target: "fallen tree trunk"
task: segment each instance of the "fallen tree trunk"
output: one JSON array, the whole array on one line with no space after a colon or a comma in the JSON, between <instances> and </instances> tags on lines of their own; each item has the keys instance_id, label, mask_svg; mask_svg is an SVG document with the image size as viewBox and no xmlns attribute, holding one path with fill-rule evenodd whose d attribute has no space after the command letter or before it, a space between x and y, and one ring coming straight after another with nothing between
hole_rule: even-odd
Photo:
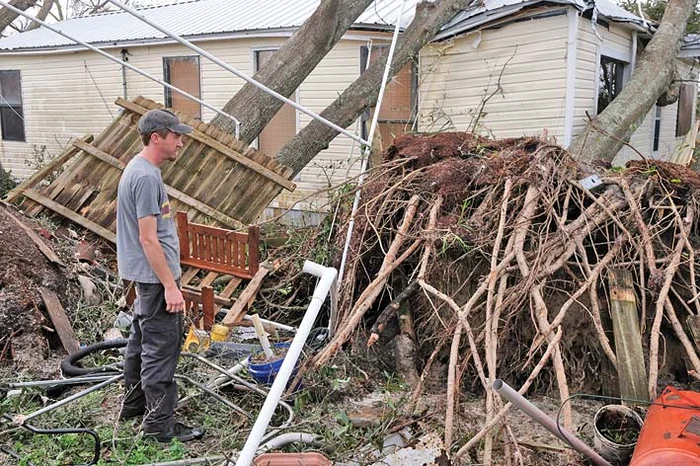
<instances>
[{"instance_id":1,"label":"fallen tree trunk","mask_svg":"<svg viewBox=\"0 0 700 466\"><path fill-rule=\"evenodd\" d=\"M408 63L417 59L419 52L435 35L440 29L445 24L459 12L474 4L474 0L441 0L440 2L432 3L423 2L417 5L415 17L404 33L400 36L389 74L390 79ZM345 129L349 126L368 108L376 105L382 78L387 59L388 49L380 58L370 64L366 71L357 79L329 106L320 115ZM319 152L327 148L330 142L338 135L337 131L317 121L312 121L284 146L276 156L277 161L291 168L295 174L299 173Z\"/></svg>"},{"instance_id":2,"label":"fallen tree trunk","mask_svg":"<svg viewBox=\"0 0 700 466\"><path fill-rule=\"evenodd\" d=\"M598 159L611 161L636 129L657 100L668 88L673 80L675 68L674 64L680 48L680 41L683 37L688 19L695 5L694 0L669 0L661 24L651 40L642 53L632 78L615 99L598 115L591 119L584 130L573 141L568 150L580 161L586 164Z\"/></svg>"},{"instance_id":3,"label":"fallen tree trunk","mask_svg":"<svg viewBox=\"0 0 700 466\"><path fill-rule=\"evenodd\" d=\"M0 34L20 15L6 8L0 8ZM39 1L37 0L12 0L8 3L12 6L23 11L24 11L33 6Z\"/></svg>"},{"instance_id":4,"label":"fallen tree trunk","mask_svg":"<svg viewBox=\"0 0 700 466\"><path fill-rule=\"evenodd\" d=\"M266 61L264 65L252 78L282 95L289 97L340 39L363 11L371 4L373 0L324 0L294 35L281 46L279 50ZM278 99L250 84L246 85L224 105L223 111L235 117L242 122L239 139L248 144L252 143L284 104ZM232 133L236 130L234 122L218 114L210 123Z\"/></svg>"}]
</instances>

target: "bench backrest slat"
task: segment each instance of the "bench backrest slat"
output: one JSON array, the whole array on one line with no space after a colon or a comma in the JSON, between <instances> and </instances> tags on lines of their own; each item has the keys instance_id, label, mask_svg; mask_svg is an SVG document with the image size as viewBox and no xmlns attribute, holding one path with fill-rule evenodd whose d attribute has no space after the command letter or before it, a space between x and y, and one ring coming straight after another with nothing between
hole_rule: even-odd
<instances>
[{"instance_id":1,"label":"bench backrest slat","mask_svg":"<svg viewBox=\"0 0 700 466\"><path fill-rule=\"evenodd\" d=\"M235 232L220 228L188 222L186 212L178 212L176 217L180 244L180 258L182 264L200 268L221 273L230 274L240 278L251 279L259 269L259 228L254 226L249 227L247 234Z\"/></svg>"}]
</instances>

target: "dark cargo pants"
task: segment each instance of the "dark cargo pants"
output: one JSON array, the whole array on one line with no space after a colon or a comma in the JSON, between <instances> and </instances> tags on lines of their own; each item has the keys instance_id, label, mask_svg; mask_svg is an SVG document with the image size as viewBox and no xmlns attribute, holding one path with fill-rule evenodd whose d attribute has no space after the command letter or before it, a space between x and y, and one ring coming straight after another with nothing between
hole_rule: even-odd
<instances>
[{"instance_id":1,"label":"dark cargo pants","mask_svg":"<svg viewBox=\"0 0 700 466\"><path fill-rule=\"evenodd\" d=\"M163 284L136 283L137 298L134 304L134 316L124 361L124 376L126 389L123 410L132 412L146 409L142 427L145 432L160 432L169 430L174 424L174 411L177 406L178 396L177 387L174 376L182 342L182 313L167 313Z\"/></svg>"}]
</instances>

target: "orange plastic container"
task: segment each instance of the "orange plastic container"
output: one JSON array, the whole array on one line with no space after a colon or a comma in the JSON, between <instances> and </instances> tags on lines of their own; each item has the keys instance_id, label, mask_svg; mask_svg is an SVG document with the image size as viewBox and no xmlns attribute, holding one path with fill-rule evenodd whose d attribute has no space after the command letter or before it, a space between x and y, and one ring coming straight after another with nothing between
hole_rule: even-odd
<instances>
[{"instance_id":1,"label":"orange plastic container","mask_svg":"<svg viewBox=\"0 0 700 466\"><path fill-rule=\"evenodd\" d=\"M700 466L700 393L691 391L680 391L668 386L649 409L629 466Z\"/></svg>"}]
</instances>

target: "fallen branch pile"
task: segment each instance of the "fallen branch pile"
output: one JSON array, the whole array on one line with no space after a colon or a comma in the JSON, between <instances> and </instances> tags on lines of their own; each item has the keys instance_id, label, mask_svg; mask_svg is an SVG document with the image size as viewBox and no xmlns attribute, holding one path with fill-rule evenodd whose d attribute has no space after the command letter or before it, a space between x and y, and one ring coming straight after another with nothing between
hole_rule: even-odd
<instances>
[{"instance_id":1,"label":"fallen branch pile","mask_svg":"<svg viewBox=\"0 0 700 466\"><path fill-rule=\"evenodd\" d=\"M339 323L331 343L313 360L318 366L327 362L355 333L363 319L373 316L409 285L417 289L409 307L397 300L386 308L410 314L423 368L416 395L437 357L449 360L445 442L452 446L454 406L460 390L472 380L478 380L486 395L486 422L482 430L458 450L457 458L484 439L484 464L492 464L493 426L499 426L508 408L488 389L495 378L519 383L519 392L555 381L561 400L569 398L570 384L601 386L601 368L609 367L613 375L617 361L611 337L607 278L612 270L625 269L633 272L648 367L648 396L655 398L659 375L673 341L684 353L685 374L700 375L700 364L694 343L684 330L683 319L700 314L695 268L698 228L698 174L684 168L663 162L634 162L622 173L599 169L603 184L591 192L578 182L586 175L562 148L534 138L493 141L462 132L426 136L403 136L387 152L386 169L372 175L365 187L346 275L348 279L341 296ZM564 426L570 429L571 413L567 404L562 415ZM503 434L512 437L506 425ZM373 329L382 332L383 323Z\"/></svg>"}]
</instances>

